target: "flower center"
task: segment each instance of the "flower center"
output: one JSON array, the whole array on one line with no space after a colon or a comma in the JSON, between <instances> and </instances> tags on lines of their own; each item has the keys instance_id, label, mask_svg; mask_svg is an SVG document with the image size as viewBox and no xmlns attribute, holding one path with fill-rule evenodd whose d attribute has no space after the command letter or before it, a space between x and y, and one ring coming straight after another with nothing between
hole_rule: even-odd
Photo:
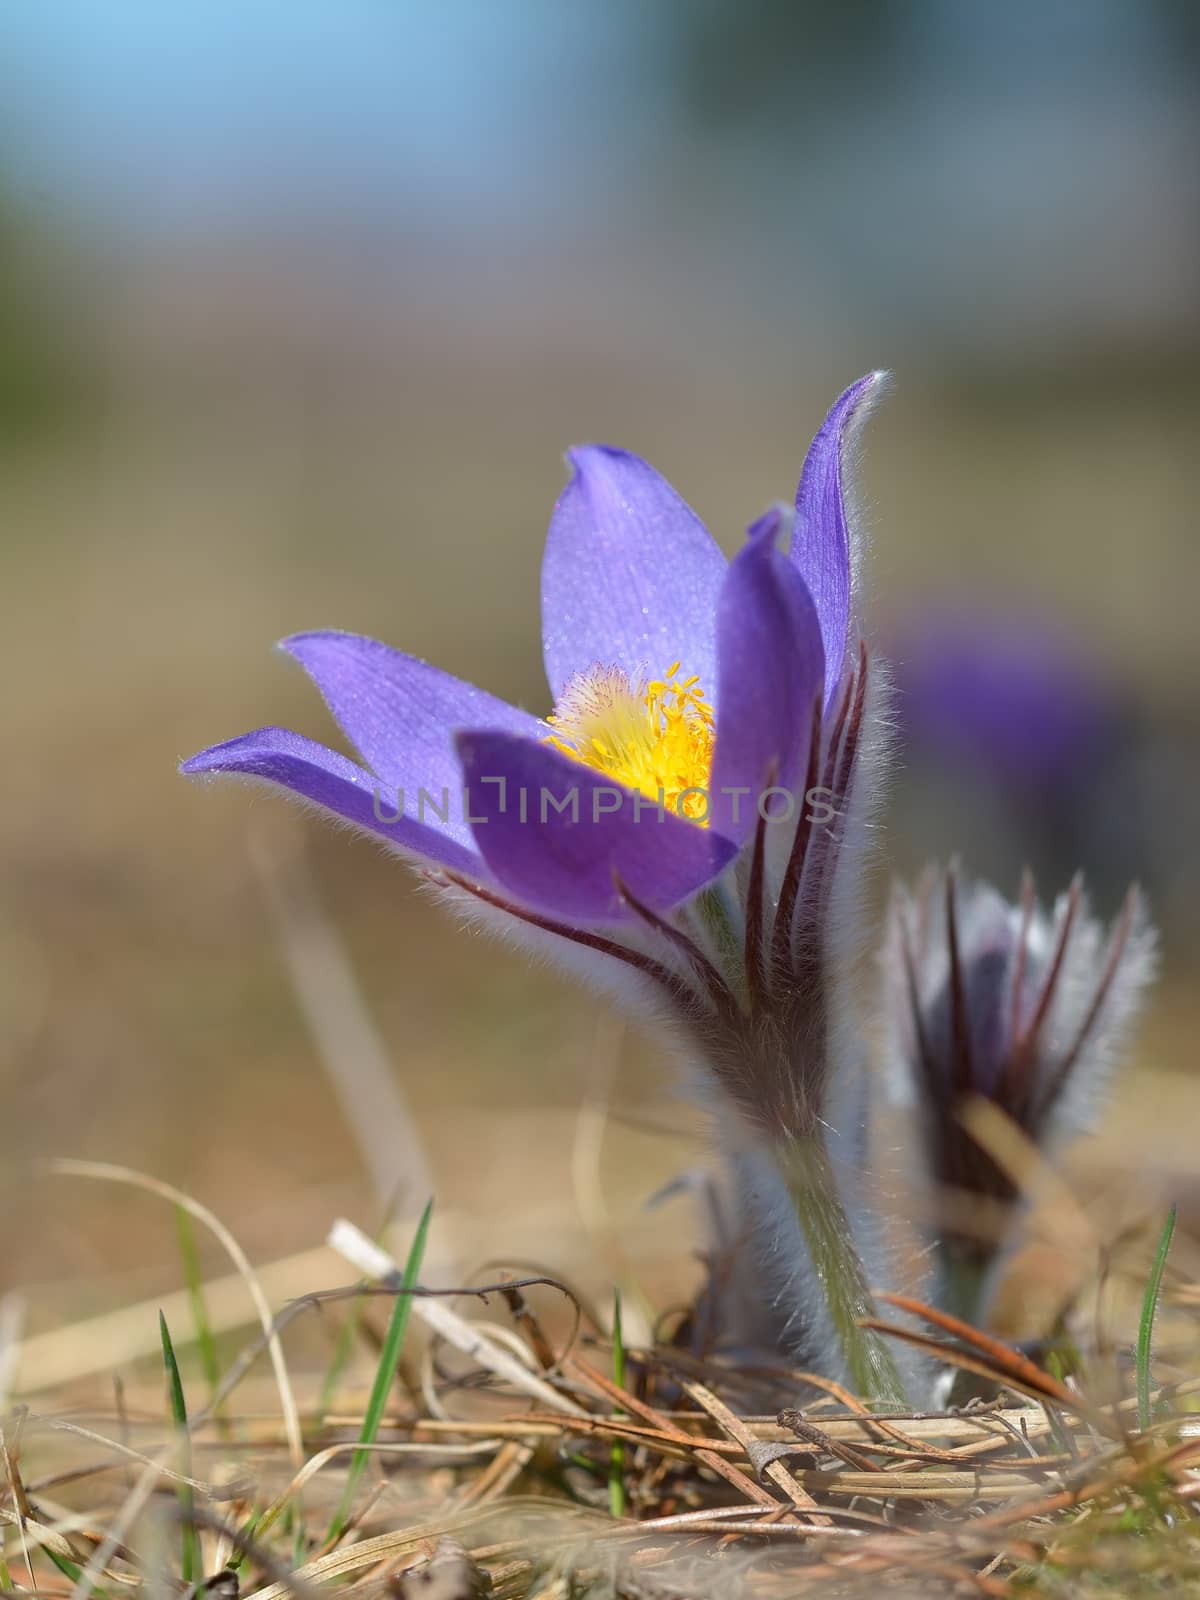
<instances>
[{"instance_id":1,"label":"flower center","mask_svg":"<svg viewBox=\"0 0 1200 1600\"><path fill-rule=\"evenodd\" d=\"M570 678L547 722L556 730L546 741L569 756L680 814L702 823L707 822L709 782L715 733L713 712L695 676L680 681L677 661L661 679L636 683L622 668L597 666Z\"/></svg>"}]
</instances>

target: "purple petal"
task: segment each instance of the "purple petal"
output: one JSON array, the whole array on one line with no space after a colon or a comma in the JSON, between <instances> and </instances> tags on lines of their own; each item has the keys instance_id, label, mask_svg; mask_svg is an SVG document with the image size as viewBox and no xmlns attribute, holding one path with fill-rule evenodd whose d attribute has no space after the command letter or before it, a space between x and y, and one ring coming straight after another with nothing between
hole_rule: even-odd
<instances>
[{"instance_id":1,"label":"purple petal","mask_svg":"<svg viewBox=\"0 0 1200 1600\"><path fill-rule=\"evenodd\" d=\"M795 515L793 507L777 503L770 507L750 524L746 531L746 537L749 542L766 536L773 544L777 540L788 518L794 527Z\"/></svg>"},{"instance_id":2,"label":"purple petal","mask_svg":"<svg viewBox=\"0 0 1200 1600\"><path fill-rule=\"evenodd\" d=\"M300 662L318 687L337 721L370 767L392 790L399 786L416 794L422 786L430 795L461 793L461 770L453 745L453 731L463 727L487 727L537 738L545 730L535 717L449 674L372 639L332 630L293 635L279 646ZM468 850L474 850L471 832L458 805L444 830Z\"/></svg>"},{"instance_id":3,"label":"purple petal","mask_svg":"<svg viewBox=\"0 0 1200 1600\"><path fill-rule=\"evenodd\" d=\"M887 377L883 372L871 373L846 390L834 404L806 456L797 492L795 525L790 554L815 602L820 619L825 651L826 705L832 701L842 674L851 616L852 552L846 500L846 483L850 455L865 420Z\"/></svg>"},{"instance_id":4,"label":"purple petal","mask_svg":"<svg viewBox=\"0 0 1200 1600\"><path fill-rule=\"evenodd\" d=\"M759 800L767 783L792 791L795 811L804 803L796 791L802 784L807 765L814 701L823 686L824 659L819 618L811 596L796 569L773 543L778 521L762 518L729 568L718 606L719 666L719 709L711 784L712 804L711 826L740 843L754 830ZM738 796L729 792L740 787L751 792Z\"/></svg>"},{"instance_id":5,"label":"purple petal","mask_svg":"<svg viewBox=\"0 0 1200 1600\"><path fill-rule=\"evenodd\" d=\"M289 730L270 726L207 749L181 764L180 771L186 775L227 775L272 783L383 839L401 851L469 874L478 874L481 864L468 834L466 845L453 836L453 830L440 824L432 805L420 806L416 792L405 793L402 802L394 789L340 754ZM447 808L462 830L462 784L456 770ZM441 791L434 796L434 803L441 809Z\"/></svg>"},{"instance_id":6,"label":"purple petal","mask_svg":"<svg viewBox=\"0 0 1200 1600\"><path fill-rule=\"evenodd\" d=\"M710 696L715 686L715 608L726 565L725 558L699 519L659 474L637 456L605 446L585 446L568 453L575 471L553 511L543 560L542 603L545 667L555 698L572 675L597 664L620 667L633 676L660 676L678 660L686 676L697 674Z\"/></svg>"},{"instance_id":7,"label":"purple petal","mask_svg":"<svg viewBox=\"0 0 1200 1600\"><path fill-rule=\"evenodd\" d=\"M619 896L614 880L617 874L635 895L656 911L670 909L715 877L730 860L735 847L711 830L667 812L661 816L655 804L545 744L502 733L472 731L458 735L457 745L469 793L477 847L497 879L526 904L574 920L592 923L630 920L632 914Z\"/></svg>"}]
</instances>

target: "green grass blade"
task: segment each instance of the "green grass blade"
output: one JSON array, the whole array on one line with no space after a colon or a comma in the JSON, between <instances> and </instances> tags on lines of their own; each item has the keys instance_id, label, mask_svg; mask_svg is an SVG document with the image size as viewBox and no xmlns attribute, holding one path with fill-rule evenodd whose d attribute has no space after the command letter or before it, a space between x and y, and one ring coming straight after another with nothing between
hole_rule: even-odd
<instances>
[{"instance_id":1,"label":"green grass blade","mask_svg":"<svg viewBox=\"0 0 1200 1600\"><path fill-rule=\"evenodd\" d=\"M248 1516L238 1531L239 1539L226 1564L234 1572L240 1572L249 1559L249 1553L245 1543L254 1539L258 1531L258 1525L262 1512L259 1507L253 1506Z\"/></svg>"},{"instance_id":2,"label":"green grass blade","mask_svg":"<svg viewBox=\"0 0 1200 1600\"><path fill-rule=\"evenodd\" d=\"M401 1291L395 1298L359 1438L360 1445L370 1445L375 1441L382 1419L402 1348L411 1309L411 1295ZM352 1458L345 1486L327 1536L327 1544L336 1541L344 1532L359 1479L366 1464L368 1454L367 1450L357 1450ZM415 1234L402 1275L402 1291L411 1290L417 1283L425 1250L433 1203L431 1199L426 1205Z\"/></svg>"},{"instance_id":3,"label":"green grass blade","mask_svg":"<svg viewBox=\"0 0 1200 1600\"><path fill-rule=\"evenodd\" d=\"M220 1369L205 1297L192 1219L186 1208L177 1205L175 1209L179 1249L182 1261L184 1278L191 1306L195 1337L210 1398L217 1390L220 1380Z\"/></svg>"},{"instance_id":4,"label":"green grass blade","mask_svg":"<svg viewBox=\"0 0 1200 1600\"><path fill-rule=\"evenodd\" d=\"M318 1412L324 1418L330 1410L356 1342L362 1318L363 1297L356 1297L350 1303L344 1320L338 1332L330 1362L323 1379L318 1402Z\"/></svg>"},{"instance_id":5,"label":"green grass blade","mask_svg":"<svg viewBox=\"0 0 1200 1600\"><path fill-rule=\"evenodd\" d=\"M1139 1427L1144 1430L1149 1427L1151 1416L1150 1394L1151 1382L1150 1366L1153 1329L1165 1266L1176 1223L1177 1207L1172 1203L1162 1230L1143 1299L1136 1352L1137 1403Z\"/></svg>"},{"instance_id":6,"label":"green grass blade","mask_svg":"<svg viewBox=\"0 0 1200 1600\"><path fill-rule=\"evenodd\" d=\"M366 1297L362 1295L351 1300L335 1342L329 1365L323 1378L318 1401L318 1411L323 1419L331 1408L346 1368L349 1363L360 1330ZM393 1213L393 1206L390 1202L380 1232L375 1236L376 1242L382 1244ZM362 1286L367 1288L367 1280L363 1279Z\"/></svg>"},{"instance_id":7,"label":"green grass blade","mask_svg":"<svg viewBox=\"0 0 1200 1600\"><path fill-rule=\"evenodd\" d=\"M42 1545L41 1549L59 1571L74 1585L78 1585L82 1577L82 1569L46 1545ZM98 1594L102 1592L94 1589L91 1593Z\"/></svg>"},{"instance_id":8,"label":"green grass blade","mask_svg":"<svg viewBox=\"0 0 1200 1600\"><path fill-rule=\"evenodd\" d=\"M160 1331L169 1405L180 1443L180 1470L189 1476L191 1470L186 1403L177 1360L165 1316L160 1312ZM179 1483L178 1498L182 1514L181 1525L181 1579L188 1586L195 1581L197 1562L197 1532L191 1516L193 1508L193 1495L190 1485Z\"/></svg>"},{"instance_id":9,"label":"green grass blade","mask_svg":"<svg viewBox=\"0 0 1200 1600\"><path fill-rule=\"evenodd\" d=\"M623 1440L614 1440L611 1449L608 1486L610 1513L615 1518L624 1518L626 1511L626 1501L624 1477L625 1459L625 1448ZM625 1387L626 1368L623 1335L620 1290L615 1289L612 1328L613 1357L612 1362L613 1381L621 1388Z\"/></svg>"}]
</instances>

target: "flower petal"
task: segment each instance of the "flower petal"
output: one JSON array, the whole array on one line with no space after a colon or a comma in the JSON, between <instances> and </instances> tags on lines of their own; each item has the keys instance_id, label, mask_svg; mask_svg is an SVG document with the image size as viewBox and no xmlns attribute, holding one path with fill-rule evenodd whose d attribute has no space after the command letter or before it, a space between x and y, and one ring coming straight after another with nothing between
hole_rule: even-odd
<instances>
[{"instance_id":1,"label":"flower petal","mask_svg":"<svg viewBox=\"0 0 1200 1600\"><path fill-rule=\"evenodd\" d=\"M656 912L677 905L719 874L734 852L734 846L713 831L666 811L547 745L504 733L474 730L460 734L456 741L468 791L477 847L497 879L526 904L583 922L619 922L633 917L616 888L616 877Z\"/></svg>"},{"instance_id":2,"label":"flower petal","mask_svg":"<svg viewBox=\"0 0 1200 1600\"><path fill-rule=\"evenodd\" d=\"M537 737L546 730L535 717L425 662L395 650L371 638L330 630L296 634L282 641L279 647L299 661L318 687L334 717L369 767L391 787L424 788L431 794L461 789L462 779L452 737L456 727L487 727ZM471 831L460 816L449 831L471 849Z\"/></svg>"},{"instance_id":3,"label":"flower petal","mask_svg":"<svg viewBox=\"0 0 1200 1600\"><path fill-rule=\"evenodd\" d=\"M749 539L729 567L718 605L719 709L711 782L712 804L710 826L741 843L754 830L759 799L767 783L791 790L796 811L803 801L794 791L803 784L811 735L813 703L823 684L824 660L820 624L815 605L798 571L774 544L780 521L768 515L753 526ZM740 787L749 794L730 793Z\"/></svg>"},{"instance_id":4,"label":"flower petal","mask_svg":"<svg viewBox=\"0 0 1200 1600\"><path fill-rule=\"evenodd\" d=\"M227 775L272 783L386 841L403 852L464 872L478 874L482 865L467 832L467 844L455 837L456 828L439 824L432 806L419 807L416 792L399 797L394 789L342 755L289 730L269 726L207 749L180 764L184 775ZM462 830L461 780L456 771L448 809Z\"/></svg>"},{"instance_id":5,"label":"flower petal","mask_svg":"<svg viewBox=\"0 0 1200 1600\"><path fill-rule=\"evenodd\" d=\"M831 703L841 677L850 625L854 556L846 499L849 456L863 424L888 375L875 371L854 384L839 397L816 435L803 466L796 499L796 519L790 554L815 602L820 618L825 651L826 704Z\"/></svg>"},{"instance_id":6,"label":"flower petal","mask_svg":"<svg viewBox=\"0 0 1200 1600\"><path fill-rule=\"evenodd\" d=\"M675 660L711 694L715 680L715 609L726 559L697 516L656 471L636 455L595 444L568 453L574 472L552 513L542 569L542 609L545 664L550 687L556 698L572 675L598 664L622 668L633 677L661 675Z\"/></svg>"},{"instance_id":7,"label":"flower petal","mask_svg":"<svg viewBox=\"0 0 1200 1600\"><path fill-rule=\"evenodd\" d=\"M777 540L786 522L794 527L795 513L793 506L777 503L766 510L747 527L746 537L749 542L761 537L769 537L773 543Z\"/></svg>"}]
</instances>

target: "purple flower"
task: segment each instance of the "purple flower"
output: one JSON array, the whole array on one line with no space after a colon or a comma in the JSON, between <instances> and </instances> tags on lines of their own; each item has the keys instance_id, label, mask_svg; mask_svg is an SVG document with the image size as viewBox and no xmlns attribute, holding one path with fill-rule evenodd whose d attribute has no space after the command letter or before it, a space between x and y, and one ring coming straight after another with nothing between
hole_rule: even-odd
<instances>
[{"instance_id":1,"label":"purple flower","mask_svg":"<svg viewBox=\"0 0 1200 1600\"><path fill-rule=\"evenodd\" d=\"M1109 932L1090 914L1080 878L1047 913L1036 901L1032 879L1027 873L1019 902L1012 905L987 884L959 885L953 872L929 875L915 896L898 887L893 897L884 952L885 1000L893 1098L917 1113L922 1169L950 1200L940 1241L953 1291L944 1296L968 1314L976 1310L984 1273L997 1247L970 1230L971 1195L1009 1207L1017 1197L1012 1179L971 1135L961 1117L977 1096L1001 1109L1045 1154L1094 1125L1153 966L1155 937L1135 888Z\"/></svg>"},{"instance_id":2,"label":"purple flower","mask_svg":"<svg viewBox=\"0 0 1200 1600\"><path fill-rule=\"evenodd\" d=\"M332 631L297 635L282 646L305 666L361 758L361 765L297 734L270 727L205 751L184 764L187 774L226 774L271 782L380 837L417 862L464 909L530 937L545 951L612 985L638 1007L670 1020L705 1094L734 1173L741 1223L782 1349L895 1404L904 1398L894 1361L877 1336L860 1325L873 1310L852 1216L864 1080L849 962L857 950L857 890L878 740L878 692L856 621L855 559L845 487L849 452L883 375L873 373L844 392L818 432L803 467L793 513L777 508L757 520L731 563L675 491L639 457L598 445L571 452L572 475L552 514L542 576L543 651L553 708L541 719L374 641ZM788 552L776 543L791 523Z\"/></svg>"},{"instance_id":3,"label":"purple flower","mask_svg":"<svg viewBox=\"0 0 1200 1600\"><path fill-rule=\"evenodd\" d=\"M1097 761L1112 743L1118 717L1114 698L1082 653L1063 639L1061 624L1029 613L997 614L966 605L930 607L910 622L895 646L899 712L906 735L921 752L969 769L1040 802L1064 787L1086 791Z\"/></svg>"},{"instance_id":4,"label":"purple flower","mask_svg":"<svg viewBox=\"0 0 1200 1600\"><path fill-rule=\"evenodd\" d=\"M570 452L573 474L552 513L542 575L543 654L554 708L542 719L376 641L334 630L297 634L280 645L306 668L362 761L356 762L295 732L270 726L209 748L182 764L185 774L220 774L270 782L383 839L448 883L543 929L576 939L588 929L602 948L661 977L643 948L649 929L673 973L681 965L679 929L658 924L757 851L756 894L780 901L770 932L779 958L833 870L833 815L848 803L863 723L867 667L853 623L851 546L843 486L845 453L881 379L874 373L843 393L814 441L800 479L789 555L776 546L786 518L778 509L759 519L730 563L691 509L648 464L628 452L592 445ZM773 837L790 824L792 848L769 886L762 856L768 816ZM768 956L761 916L745 934L757 985ZM692 982L699 965L688 956L681 962Z\"/></svg>"}]
</instances>

